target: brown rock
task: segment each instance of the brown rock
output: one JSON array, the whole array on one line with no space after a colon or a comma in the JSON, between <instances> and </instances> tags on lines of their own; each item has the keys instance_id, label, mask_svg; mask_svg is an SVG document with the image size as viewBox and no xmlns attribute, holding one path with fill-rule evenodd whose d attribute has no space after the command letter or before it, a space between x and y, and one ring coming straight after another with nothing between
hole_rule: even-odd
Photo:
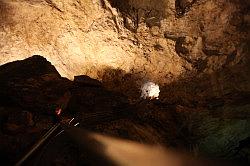
<instances>
[{"instance_id":1,"label":"brown rock","mask_svg":"<svg viewBox=\"0 0 250 166\"><path fill-rule=\"evenodd\" d=\"M160 30L158 26L155 26L151 27L150 31L151 29L151 34L154 36L158 36L159 34L159 30Z\"/></svg>"}]
</instances>

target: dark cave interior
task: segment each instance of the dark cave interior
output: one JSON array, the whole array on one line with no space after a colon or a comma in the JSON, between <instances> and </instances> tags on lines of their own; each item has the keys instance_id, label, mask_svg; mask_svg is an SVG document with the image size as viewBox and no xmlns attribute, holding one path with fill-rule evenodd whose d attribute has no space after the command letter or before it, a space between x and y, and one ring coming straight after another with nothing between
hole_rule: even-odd
<instances>
[{"instance_id":1,"label":"dark cave interior","mask_svg":"<svg viewBox=\"0 0 250 166\"><path fill-rule=\"evenodd\" d=\"M55 0L10 1L0 0L0 148L0 165L169 165L173 166L188 165L250 165L250 159L250 43L250 5L249 0L137 0L102 0L98 1L84 0L62 2ZM159 99L140 98L142 83L149 79L160 86Z\"/></svg>"}]
</instances>

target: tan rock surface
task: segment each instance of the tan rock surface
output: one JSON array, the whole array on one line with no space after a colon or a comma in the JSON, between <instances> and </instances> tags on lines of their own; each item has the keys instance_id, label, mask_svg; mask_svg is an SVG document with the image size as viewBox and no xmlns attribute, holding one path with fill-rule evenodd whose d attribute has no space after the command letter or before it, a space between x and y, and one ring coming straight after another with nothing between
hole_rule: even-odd
<instances>
[{"instance_id":1,"label":"tan rock surface","mask_svg":"<svg viewBox=\"0 0 250 166\"><path fill-rule=\"evenodd\" d=\"M1 65L14 60L26 58L35 54L41 55L45 57L54 64L62 76L73 78L74 75L87 74L93 77L97 77L96 72L108 67L116 69L118 68L128 72L133 68L141 69L143 65L149 63L141 56L142 50L130 40L126 35L131 35L129 31L124 30L125 39L121 39L122 37L118 34L111 17L110 13L102 8L99 1L75 1L69 0L61 2L61 1L11 1L1 1L1 13L7 13L3 19L6 19L6 22L2 22L1 29ZM153 65L157 66L159 61L163 61L161 57L154 60ZM160 71L164 65L158 67L154 67L156 71ZM173 45L171 50L174 50ZM180 65L179 70L182 70Z\"/></svg>"},{"instance_id":2,"label":"tan rock surface","mask_svg":"<svg viewBox=\"0 0 250 166\"><path fill-rule=\"evenodd\" d=\"M222 86L217 84L221 76L212 76L212 74L233 66L241 73L237 75L242 78L234 80L236 85L248 72L247 65L249 61L248 54L249 40L249 14L248 10L249 2L236 0L229 1L223 0L200 0L196 1L170 0L153 1L145 0L136 1L132 0L121 1L117 0L104 1L100 0L67 0L63 1L55 0L0 0L0 21L0 64L26 58L36 54L42 55L54 65L61 75L71 79L75 76L84 74L103 81L110 88L124 92L135 91L144 81L149 80L165 86L175 84L176 81L184 79L188 82L191 74L191 80L196 80L208 74L214 89L218 89ZM248 84L240 82L246 91L250 89ZM230 85L231 93L235 87ZM228 69L229 75L235 75ZM107 6L107 2L111 4L111 8ZM181 88L182 93L186 90ZM170 94L161 93L166 96Z\"/></svg>"}]
</instances>

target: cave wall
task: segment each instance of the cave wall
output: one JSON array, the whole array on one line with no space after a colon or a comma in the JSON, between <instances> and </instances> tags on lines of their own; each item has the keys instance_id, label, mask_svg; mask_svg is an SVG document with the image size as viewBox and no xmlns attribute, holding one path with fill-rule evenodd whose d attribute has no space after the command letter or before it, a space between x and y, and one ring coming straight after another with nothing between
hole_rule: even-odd
<instances>
[{"instance_id":1,"label":"cave wall","mask_svg":"<svg viewBox=\"0 0 250 166\"><path fill-rule=\"evenodd\" d=\"M0 92L13 97L18 104L31 112L35 110L48 110L45 103L56 102L63 94L64 90L59 90L72 86L72 82L59 76L59 74L70 79L77 75L85 74L102 81L104 86L127 95L129 99L126 103L135 103L137 116L136 123L130 119L108 122L104 124L96 124L95 129L110 134L128 137L135 140L184 147L195 153L205 153L220 157L234 154L236 149L239 155L249 154L249 122L250 80L249 73L250 49L249 33L250 25L249 0L163 0L159 1L153 0L125 0L109 0L111 8L104 1L94 0L67 0L63 1L55 0L0 0L0 64L22 59L38 54L44 57L55 66L54 73L32 79L28 78L23 82L26 73L21 73L20 82L15 80L7 81L8 87ZM68 110L80 112L86 104L91 111L95 103L87 101L86 97L92 97L93 101L100 102L94 97L98 96L106 101L100 107L94 107L95 111L99 111L106 105L115 98L109 99L107 93L100 93L97 89L96 96L91 94L87 88L73 90L75 96ZM155 82L161 86L160 102L138 102L141 84L148 80ZM18 132L23 129L12 125L12 114L5 127L8 132ZM19 141L10 149L13 153L16 147L22 146L27 147L31 143L21 144L22 140L11 137L15 141ZM47 123L46 119L38 124L38 128L47 129L51 126L53 122ZM9 110L4 105L0 108L3 115L8 114ZM22 110L19 114L29 119L29 113ZM21 96L18 87L24 86L22 90L25 95ZM10 144L8 136L1 139L7 141L6 145ZM47 86L47 82L54 82L53 87ZM32 122L20 126L33 126ZM39 88L44 89L45 97ZM39 97L47 100L40 102ZM39 71L39 65L33 68ZM66 82L59 86L59 81ZM8 150L8 146L4 146L4 150ZM34 98L29 97L33 92ZM114 114L106 111L107 115ZM4 72L1 79L5 78ZM3 104L7 100L1 100ZM38 105L32 105L33 101ZM82 117L86 117L83 111Z\"/></svg>"},{"instance_id":2,"label":"cave wall","mask_svg":"<svg viewBox=\"0 0 250 166\"><path fill-rule=\"evenodd\" d=\"M204 97L209 98L242 91L249 92L249 77L247 77L249 60L249 2L236 0L192 0L164 0L158 1L150 0L142 0L138 1L130 0L123 1L119 0L110 0L111 8L106 5L105 1L99 0L60 1L54 0L36 0L30 1L0 0L1 18L0 31L1 39L0 43L1 65L14 60L23 59L38 54L48 59L57 69L62 76L72 79L76 75L85 74L103 81L106 86L113 90L122 91L127 95L137 99L139 95L139 88L144 81L151 80L161 85L162 91L161 95L163 99L175 102L181 100L199 100Z\"/></svg>"}]
</instances>

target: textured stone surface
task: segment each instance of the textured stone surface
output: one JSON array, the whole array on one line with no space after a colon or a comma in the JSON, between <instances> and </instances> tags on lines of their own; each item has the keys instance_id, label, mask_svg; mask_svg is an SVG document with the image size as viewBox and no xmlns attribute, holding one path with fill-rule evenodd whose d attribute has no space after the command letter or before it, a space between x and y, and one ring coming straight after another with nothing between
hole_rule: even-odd
<instances>
[{"instance_id":1,"label":"textured stone surface","mask_svg":"<svg viewBox=\"0 0 250 166\"><path fill-rule=\"evenodd\" d=\"M76 121L80 122L80 127L99 132L144 143L159 144L165 147L169 147L190 152L199 156L205 156L238 160L242 160L248 163L250 129L249 122L249 93L242 93L215 98L208 98L206 102L196 103L185 103L181 102L172 104L170 100L166 101L142 100L131 105L127 97L119 93L108 90L102 86L102 83L87 76L76 76L74 82L61 77L55 69L47 60L40 56L34 56L22 61L11 62L0 67L1 98L0 117L0 122L2 125L0 132L1 145L0 152L5 158L1 159L2 162L8 164L17 160L20 155L36 141L47 130L55 123L54 112L56 108L63 108L62 117L65 120L75 116ZM72 150L70 144L62 148L63 144L57 143L60 149L65 149L54 156L55 163L59 163L66 160L62 158L67 153ZM80 154L77 152L68 157L78 160Z\"/></svg>"},{"instance_id":2,"label":"textured stone surface","mask_svg":"<svg viewBox=\"0 0 250 166\"><path fill-rule=\"evenodd\" d=\"M249 161L249 120L250 84L249 32L250 28L249 15L249 0L125 0L109 0L113 10L108 9L101 0L67 0L63 1L55 0L0 0L0 64L6 64L0 67L0 116L1 124L5 124L3 132L0 136L1 141L6 146L1 146L1 151L7 153L3 156L15 156L16 149L24 149L31 145L41 132L48 129L53 123L53 119L49 116L57 106L67 108L65 114L77 113L81 119L90 120L87 127L95 130L138 141L150 143L161 143L167 146L176 147L198 153L218 157L225 156L230 158L233 153L233 158L238 157ZM140 86L146 81L151 81L159 84L161 91L158 102L140 101ZM36 56L26 60L8 64L5 63L27 58L37 54L41 55L47 59L51 64L41 57ZM13 116L17 112L27 123L21 120L16 122ZM114 16L110 11L117 11L118 15ZM132 107L127 103L134 103L136 108ZM116 111L123 107L125 112ZM32 113L32 120L27 117ZM17 133L18 137L10 136ZM74 82L67 80L75 78ZM109 90L113 90L120 93L114 93ZM26 134L21 134L21 129ZM211 149L210 144L215 145ZM104 108L104 113L100 112ZM21 140L30 140L25 142Z\"/></svg>"},{"instance_id":3,"label":"textured stone surface","mask_svg":"<svg viewBox=\"0 0 250 166\"><path fill-rule=\"evenodd\" d=\"M153 1L143 0L138 1L130 0L125 1L109 0L112 7L118 11L117 19L120 27L119 33L111 11L102 6L102 1L91 0L85 1L76 1L68 0L63 2L55 0L27 1L1 0L1 22L0 31L1 39L0 44L1 64L15 60L25 58L37 54L44 56L54 65L61 75L72 79L77 75L87 75L93 78L103 81L105 86L123 92L128 96L134 99L139 98L138 88L146 81L152 81L161 85L171 85L180 80L194 80L198 77L205 77L211 75L210 81L213 89L222 88L218 83L214 83L214 79L221 80L223 76L214 76L214 74L228 68L238 68L243 71L239 74L242 78L249 70L245 70L249 61L249 40L249 22L248 18L249 1L229 0L200 0L194 1L180 0L176 1L172 0ZM132 81L133 87L133 93L127 88ZM124 75L132 75L132 77L126 77L126 81L122 80ZM110 74L115 75L107 80L105 76ZM228 89L233 89L233 86L223 85L223 87L228 86ZM243 85L249 89L247 81ZM117 74L116 71L121 71L125 74ZM228 75L233 75L233 71L229 71ZM121 80L116 85L115 80ZM239 80L233 81L238 85Z\"/></svg>"}]
</instances>

